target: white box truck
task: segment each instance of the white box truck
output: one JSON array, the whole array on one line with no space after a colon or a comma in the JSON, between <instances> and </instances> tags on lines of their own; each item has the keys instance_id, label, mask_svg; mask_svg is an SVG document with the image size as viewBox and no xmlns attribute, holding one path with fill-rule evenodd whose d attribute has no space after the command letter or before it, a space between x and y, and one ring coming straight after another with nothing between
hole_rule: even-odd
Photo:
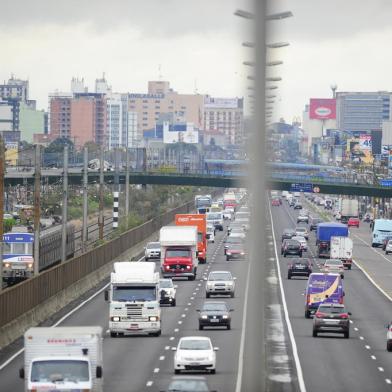
<instances>
[{"instance_id":1,"label":"white box truck","mask_svg":"<svg viewBox=\"0 0 392 392\"><path fill-rule=\"evenodd\" d=\"M163 278L186 277L190 280L195 280L197 271L198 260L197 256L198 234L198 230L196 226L163 226L160 231L161 257L161 270Z\"/></svg>"},{"instance_id":2,"label":"white box truck","mask_svg":"<svg viewBox=\"0 0 392 392\"><path fill-rule=\"evenodd\" d=\"M25 391L58 391L77 392L81 391L98 392L103 392L102 363L102 328L98 326L90 326L88 327L36 327L28 329L24 335L24 367L19 372L20 377L25 379Z\"/></svg>"},{"instance_id":3,"label":"white box truck","mask_svg":"<svg viewBox=\"0 0 392 392\"><path fill-rule=\"evenodd\" d=\"M350 270L352 265L353 243L350 237L331 236L330 255L330 259L339 259L343 261L344 266Z\"/></svg>"},{"instance_id":4,"label":"white box truck","mask_svg":"<svg viewBox=\"0 0 392 392\"><path fill-rule=\"evenodd\" d=\"M111 337L127 334L146 334L154 336L161 336L161 313L159 301L159 272L155 272L155 263L125 262L114 262L114 270L111 274L110 289L105 291L105 300L109 302L109 329Z\"/></svg>"},{"instance_id":5,"label":"white box truck","mask_svg":"<svg viewBox=\"0 0 392 392\"><path fill-rule=\"evenodd\" d=\"M358 217L359 215L359 204L358 200L354 199L343 199L342 201L340 213L341 215L341 222L343 223L347 223L349 218L352 217Z\"/></svg>"}]
</instances>

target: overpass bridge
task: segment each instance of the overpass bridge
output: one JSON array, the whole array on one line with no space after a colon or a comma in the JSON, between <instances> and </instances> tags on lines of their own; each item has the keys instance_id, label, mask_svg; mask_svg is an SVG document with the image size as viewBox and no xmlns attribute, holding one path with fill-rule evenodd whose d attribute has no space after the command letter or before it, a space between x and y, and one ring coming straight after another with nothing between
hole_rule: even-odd
<instances>
[{"instance_id":1,"label":"overpass bridge","mask_svg":"<svg viewBox=\"0 0 392 392\"><path fill-rule=\"evenodd\" d=\"M296 175L271 171L266 178L267 188L275 190L293 190L293 184L297 184L297 188L304 184L318 193L380 197L385 198L392 198L392 187L360 183L355 183L351 180L342 177L313 175ZM246 186L246 178L245 171L211 172L196 171L184 173L174 172L166 173L158 171L149 171L139 172L131 171L128 176L131 184L175 185L220 187L225 188ZM5 185L11 185L34 183L34 170L26 171L8 170L5 176ZM62 169L48 169L42 171L41 175L49 183L58 183L62 181L63 173ZM113 184L117 181L124 185L127 173L123 171L115 172L104 172L104 183ZM83 170L79 168L69 168L68 184L81 185L83 180ZM93 184L99 182L99 172L88 171L88 183Z\"/></svg>"}]
</instances>

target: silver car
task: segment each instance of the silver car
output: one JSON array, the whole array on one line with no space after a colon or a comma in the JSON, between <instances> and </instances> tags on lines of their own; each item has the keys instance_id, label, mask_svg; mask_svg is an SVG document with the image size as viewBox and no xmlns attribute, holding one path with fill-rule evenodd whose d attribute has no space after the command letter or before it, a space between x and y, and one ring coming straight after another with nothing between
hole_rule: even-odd
<instances>
[{"instance_id":1,"label":"silver car","mask_svg":"<svg viewBox=\"0 0 392 392\"><path fill-rule=\"evenodd\" d=\"M386 246L385 250L385 254L388 255L390 253L392 253L392 240L389 240Z\"/></svg>"},{"instance_id":2,"label":"silver car","mask_svg":"<svg viewBox=\"0 0 392 392\"><path fill-rule=\"evenodd\" d=\"M161 254L161 250L160 243L158 242L150 242L146 245L145 250L145 261L149 261L151 259L160 259Z\"/></svg>"},{"instance_id":3,"label":"silver car","mask_svg":"<svg viewBox=\"0 0 392 392\"><path fill-rule=\"evenodd\" d=\"M236 278L232 276L231 272L227 271L213 271L209 273L209 275L206 284L206 297L209 299L211 295L229 295L233 298L235 294L235 282Z\"/></svg>"}]
</instances>

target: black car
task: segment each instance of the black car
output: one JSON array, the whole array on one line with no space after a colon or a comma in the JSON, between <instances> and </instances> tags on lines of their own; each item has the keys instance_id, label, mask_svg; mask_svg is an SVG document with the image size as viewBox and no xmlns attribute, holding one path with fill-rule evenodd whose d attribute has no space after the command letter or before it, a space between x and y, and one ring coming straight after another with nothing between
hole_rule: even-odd
<instances>
[{"instance_id":1,"label":"black car","mask_svg":"<svg viewBox=\"0 0 392 392\"><path fill-rule=\"evenodd\" d=\"M284 229L283 234L282 232L282 236L281 238L282 242L286 239L291 239L294 235L295 237L295 230L291 229Z\"/></svg>"},{"instance_id":2,"label":"black car","mask_svg":"<svg viewBox=\"0 0 392 392\"><path fill-rule=\"evenodd\" d=\"M229 236L225 239L224 244L224 254L226 255L227 250L230 244L241 244L245 241L240 237L233 237Z\"/></svg>"},{"instance_id":3,"label":"black car","mask_svg":"<svg viewBox=\"0 0 392 392\"><path fill-rule=\"evenodd\" d=\"M317 225L321 223L323 223L322 219L318 218L310 218L309 227L309 229L310 231L317 230Z\"/></svg>"},{"instance_id":4,"label":"black car","mask_svg":"<svg viewBox=\"0 0 392 392\"><path fill-rule=\"evenodd\" d=\"M312 272L312 263L309 259L305 259L295 258L289 261L288 266L288 273L287 277L289 280L293 276L305 276L309 277L309 276Z\"/></svg>"},{"instance_id":5,"label":"black car","mask_svg":"<svg viewBox=\"0 0 392 392\"><path fill-rule=\"evenodd\" d=\"M199 313L199 330L203 330L205 326L206 327L210 327L223 326L230 330L231 328L231 314L230 312L234 309L230 309L225 302L221 301L207 301L203 304L202 308L197 310Z\"/></svg>"},{"instance_id":6,"label":"black car","mask_svg":"<svg viewBox=\"0 0 392 392\"><path fill-rule=\"evenodd\" d=\"M292 240L286 240L284 245L282 248L282 253L285 258L288 255L297 255L300 257L302 257L302 250L301 245L298 241Z\"/></svg>"}]
</instances>

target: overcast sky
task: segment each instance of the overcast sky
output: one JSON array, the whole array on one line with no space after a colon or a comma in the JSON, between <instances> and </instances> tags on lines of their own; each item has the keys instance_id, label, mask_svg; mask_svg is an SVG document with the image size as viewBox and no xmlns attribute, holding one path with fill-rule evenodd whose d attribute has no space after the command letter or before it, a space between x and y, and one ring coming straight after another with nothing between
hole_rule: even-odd
<instances>
[{"instance_id":1,"label":"overcast sky","mask_svg":"<svg viewBox=\"0 0 392 392\"><path fill-rule=\"evenodd\" d=\"M30 98L37 99L40 108L47 108L48 93L56 90L68 92L72 76L84 77L91 91L95 81L104 71L115 92L145 92L148 80L158 79L160 64L162 78L171 82L173 88L184 93L197 91L217 96L246 96L246 76L251 72L242 65L243 61L251 58L251 51L241 47L241 42L253 40L249 28L251 22L232 16L236 8L249 8L250 0L69 0L61 2L50 0L0 0L0 80L8 79L11 73L20 78L30 78ZM283 116L289 123L296 116L301 116L303 108L310 97L330 97L330 84L336 83L340 91L392 90L392 55L390 50L392 39L392 0L271 0L271 12L291 10L295 17L282 21L268 23L271 27L269 41L290 41L290 47L268 52L270 58L283 60L285 64L269 71L284 78L279 84L275 119Z\"/></svg>"}]
</instances>

